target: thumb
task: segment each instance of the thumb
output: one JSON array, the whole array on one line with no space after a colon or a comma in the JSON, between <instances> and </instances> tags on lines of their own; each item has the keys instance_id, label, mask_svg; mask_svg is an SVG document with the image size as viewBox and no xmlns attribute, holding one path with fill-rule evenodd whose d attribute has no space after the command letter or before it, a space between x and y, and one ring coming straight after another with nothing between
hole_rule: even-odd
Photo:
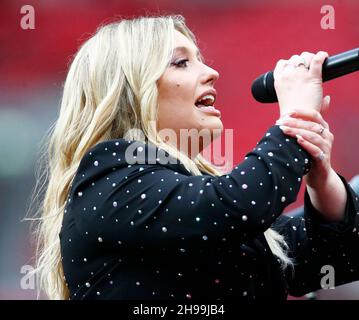
<instances>
[{"instance_id":1,"label":"thumb","mask_svg":"<svg viewBox=\"0 0 359 320\"><path fill-rule=\"evenodd\" d=\"M322 115L326 114L329 108L330 104L330 100L331 100L329 95L328 95L323 98L322 103L321 112L320 110L321 115Z\"/></svg>"}]
</instances>

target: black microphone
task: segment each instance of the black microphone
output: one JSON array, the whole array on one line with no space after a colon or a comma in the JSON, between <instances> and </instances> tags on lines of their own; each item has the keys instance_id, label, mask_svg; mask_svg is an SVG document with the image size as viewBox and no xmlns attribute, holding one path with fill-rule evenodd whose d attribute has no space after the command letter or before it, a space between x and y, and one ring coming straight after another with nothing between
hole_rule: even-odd
<instances>
[{"instance_id":1,"label":"black microphone","mask_svg":"<svg viewBox=\"0 0 359 320\"><path fill-rule=\"evenodd\" d=\"M354 72L359 70L359 48L357 48L326 58L322 66L322 74L323 82ZM278 101L276 93L274 86L274 80L273 71L270 71L263 74L253 81L252 88L252 94L255 99L259 102L264 103L273 103Z\"/></svg>"}]
</instances>

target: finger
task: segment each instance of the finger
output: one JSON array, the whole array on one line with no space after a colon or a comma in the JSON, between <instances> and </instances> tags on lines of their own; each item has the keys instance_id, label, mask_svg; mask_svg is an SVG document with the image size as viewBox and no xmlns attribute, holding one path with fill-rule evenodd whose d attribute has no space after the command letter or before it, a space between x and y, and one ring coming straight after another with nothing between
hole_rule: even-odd
<instances>
[{"instance_id":1,"label":"finger","mask_svg":"<svg viewBox=\"0 0 359 320\"><path fill-rule=\"evenodd\" d=\"M305 60L307 63L308 68L310 67L312 60L315 55L314 53L310 53L305 51L303 52L302 52L300 56L305 59Z\"/></svg>"},{"instance_id":2,"label":"finger","mask_svg":"<svg viewBox=\"0 0 359 320\"><path fill-rule=\"evenodd\" d=\"M321 110L320 112L322 116L327 113L330 105L330 96L328 95L329 96L325 96L323 99Z\"/></svg>"},{"instance_id":3,"label":"finger","mask_svg":"<svg viewBox=\"0 0 359 320\"><path fill-rule=\"evenodd\" d=\"M313 58L310 67L310 71L311 75L319 79L322 79L322 66L325 59L329 56L327 52L321 51L319 51Z\"/></svg>"},{"instance_id":4,"label":"finger","mask_svg":"<svg viewBox=\"0 0 359 320\"><path fill-rule=\"evenodd\" d=\"M276 66L273 72L273 74L274 78L275 78L277 74L282 72L287 62L287 60L281 59L276 63Z\"/></svg>"},{"instance_id":5,"label":"finger","mask_svg":"<svg viewBox=\"0 0 359 320\"><path fill-rule=\"evenodd\" d=\"M297 68L300 62L301 64L303 59L301 56L300 56L296 54L292 56L288 61L288 65L291 67ZM303 70L306 70L306 68L303 68Z\"/></svg>"},{"instance_id":6,"label":"finger","mask_svg":"<svg viewBox=\"0 0 359 320\"><path fill-rule=\"evenodd\" d=\"M297 134L303 137L304 139L317 146L322 150L324 151L328 151L330 149L330 145L320 134L307 130L299 128L295 128L284 126L280 126L280 128L284 133L289 135L293 137L295 137Z\"/></svg>"},{"instance_id":7,"label":"finger","mask_svg":"<svg viewBox=\"0 0 359 320\"><path fill-rule=\"evenodd\" d=\"M324 128L329 129L329 125L328 124L323 118L321 114L317 111L313 109L295 109L291 115L291 117L298 118L305 120L309 120L321 124ZM287 113L286 115L283 116L287 116Z\"/></svg>"},{"instance_id":8,"label":"finger","mask_svg":"<svg viewBox=\"0 0 359 320\"><path fill-rule=\"evenodd\" d=\"M329 130L325 130L321 133L323 126L319 123L308 120L297 119L295 118L290 117L286 117L276 121L276 124L290 127L294 128L298 128L307 130L320 134L324 139L329 132Z\"/></svg>"},{"instance_id":9,"label":"finger","mask_svg":"<svg viewBox=\"0 0 359 320\"><path fill-rule=\"evenodd\" d=\"M299 55L295 54L296 55L292 55L290 59L287 61L291 64L294 64L295 65L297 61L301 60L301 57Z\"/></svg>"},{"instance_id":10,"label":"finger","mask_svg":"<svg viewBox=\"0 0 359 320\"><path fill-rule=\"evenodd\" d=\"M317 146L304 139L302 136L298 135L297 136L297 142L311 155L313 159L318 159L322 152L322 150ZM323 152L325 153L324 150Z\"/></svg>"}]
</instances>

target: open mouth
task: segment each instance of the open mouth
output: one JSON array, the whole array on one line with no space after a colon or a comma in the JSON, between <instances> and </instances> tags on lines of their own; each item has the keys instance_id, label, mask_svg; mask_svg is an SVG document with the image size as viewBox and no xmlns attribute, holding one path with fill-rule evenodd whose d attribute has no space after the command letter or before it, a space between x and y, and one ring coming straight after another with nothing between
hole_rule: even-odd
<instances>
[{"instance_id":1,"label":"open mouth","mask_svg":"<svg viewBox=\"0 0 359 320\"><path fill-rule=\"evenodd\" d=\"M211 94L208 94L200 98L195 102L195 106L203 112L207 113L211 113L216 115L220 115L220 111L214 107L215 97L215 96Z\"/></svg>"},{"instance_id":2,"label":"open mouth","mask_svg":"<svg viewBox=\"0 0 359 320\"><path fill-rule=\"evenodd\" d=\"M204 107L208 107L212 106L212 108L215 101L215 96L211 94L208 94L201 97L195 102L195 105L199 108Z\"/></svg>"}]
</instances>

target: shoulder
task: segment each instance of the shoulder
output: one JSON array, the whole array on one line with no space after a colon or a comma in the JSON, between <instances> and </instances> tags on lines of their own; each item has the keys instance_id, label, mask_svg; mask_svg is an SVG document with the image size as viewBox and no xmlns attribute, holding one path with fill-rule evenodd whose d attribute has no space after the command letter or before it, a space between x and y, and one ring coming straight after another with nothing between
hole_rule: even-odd
<instances>
[{"instance_id":1,"label":"shoulder","mask_svg":"<svg viewBox=\"0 0 359 320\"><path fill-rule=\"evenodd\" d=\"M149 210L160 204L165 192L165 187L176 183L177 179L186 179L190 174L183 165L169 160L168 153L151 144L139 141L120 139L101 142L89 149L83 157L79 165L69 192L66 209L69 217L73 218L77 227L83 233L93 228L98 228L98 221L103 222L109 217L124 209L130 208L126 211L130 215L134 213L139 204L143 202L143 196L144 190L150 190L155 182L160 182L163 192L154 193L146 203ZM70 224L65 221L66 227Z\"/></svg>"},{"instance_id":2,"label":"shoulder","mask_svg":"<svg viewBox=\"0 0 359 320\"><path fill-rule=\"evenodd\" d=\"M146 169L165 170L171 170L175 172L180 172L181 174L190 175L190 174L179 160L171 156L164 150L151 143L135 140L128 140L121 138L101 142L89 149L85 154L81 160L72 183L72 194L76 191L81 192L79 189L94 185L96 182L110 180L110 176L116 177L116 181L126 177L135 171L142 171Z\"/></svg>"}]
</instances>

